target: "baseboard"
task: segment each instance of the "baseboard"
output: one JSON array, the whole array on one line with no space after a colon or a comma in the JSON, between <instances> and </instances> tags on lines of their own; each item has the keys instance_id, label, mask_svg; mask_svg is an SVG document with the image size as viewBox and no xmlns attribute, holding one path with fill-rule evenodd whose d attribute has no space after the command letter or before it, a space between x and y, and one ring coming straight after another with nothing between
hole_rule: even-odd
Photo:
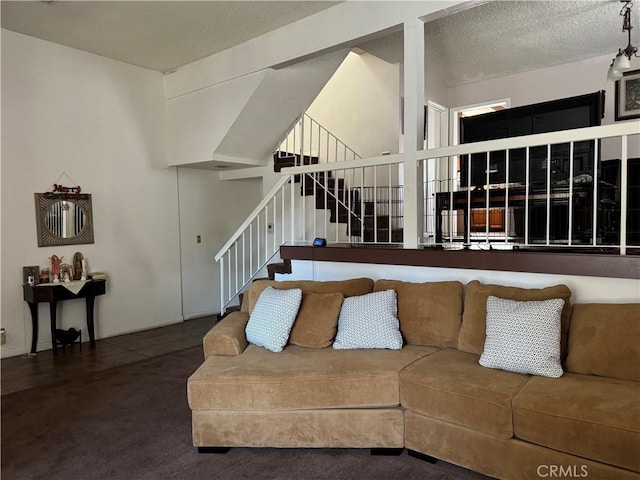
<instances>
[{"instance_id":1,"label":"baseboard","mask_svg":"<svg viewBox=\"0 0 640 480\"><path fill-rule=\"evenodd\" d=\"M183 315L185 321L192 320L205 317L212 316L217 316L221 313L218 311L206 311L204 312L199 312L187 314Z\"/></svg>"},{"instance_id":2,"label":"baseboard","mask_svg":"<svg viewBox=\"0 0 640 480\"><path fill-rule=\"evenodd\" d=\"M29 351L24 348L13 347L9 348L3 346L1 347L0 348L0 358L6 358L18 356L28 353L28 352Z\"/></svg>"}]
</instances>

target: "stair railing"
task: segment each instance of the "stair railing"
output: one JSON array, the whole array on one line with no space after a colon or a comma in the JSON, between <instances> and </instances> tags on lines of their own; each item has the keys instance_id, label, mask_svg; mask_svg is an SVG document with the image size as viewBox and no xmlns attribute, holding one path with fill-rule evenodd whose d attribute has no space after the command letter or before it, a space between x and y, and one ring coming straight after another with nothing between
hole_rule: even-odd
<instances>
[{"instance_id":1,"label":"stair railing","mask_svg":"<svg viewBox=\"0 0 640 480\"><path fill-rule=\"evenodd\" d=\"M287 241L299 240L306 241L309 234L316 235L318 228L314 213L309 215L301 200L296 208L295 176L284 175L282 177L216 255L215 259L220 265L220 285L222 310L237 297L256 276L265 271L266 266L279 251L279 246ZM292 129L282 140L274 155L278 157L294 157L293 165L298 166L312 163L312 157L317 157L317 162L334 163L361 158L358 154L306 113L302 113L295 121ZM320 182L314 175L300 175L302 193L306 192L306 181L313 181L313 199L318 193L324 196L324 205L329 205L329 198L335 205L336 216L342 210L347 212L350 221L363 223L345 193L348 188L346 178L341 199L337 186L332 192L327 180L328 174L325 173L324 182ZM325 208L325 237L329 220ZM287 183L292 187L289 195L285 193ZM336 241L344 240L336 229ZM308 223L314 224L311 229L306 228Z\"/></svg>"},{"instance_id":2,"label":"stair railing","mask_svg":"<svg viewBox=\"0 0 640 480\"><path fill-rule=\"evenodd\" d=\"M273 156L281 158L294 155L293 165L298 166L313 163L316 158L318 163L335 163L362 158L356 152L309 115L303 112L296 120L292 129L282 140ZM309 178L305 174L302 178L302 190L306 189L306 183ZM349 188L348 179L345 178L345 190ZM305 222L306 211L302 210L303 222ZM344 199L340 203L345 204Z\"/></svg>"},{"instance_id":3,"label":"stair railing","mask_svg":"<svg viewBox=\"0 0 640 480\"><path fill-rule=\"evenodd\" d=\"M320 235L330 243L362 242L364 237L366 200L361 194L354 195L353 191L362 191L371 179L375 179L377 170L386 171L402 161L400 155L366 159L345 160L339 163L323 163L282 169L281 177L214 257L220 266L220 301L222 312L257 277L266 275L265 268L278 253L281 245L299 242L307 243ZM357 185L358 189L338 189L339 178L352 185ZM305 177L313 181L314 188L306 192L302 184ZM329 176L337 180L333 186L329 185ZM324 208L316 208L321 203ZM324 179L318 180L322 174Z\"/></svg>"},{"instance_id":4,"label":"stair railing","mask_svg":"<svg viewBox=\"0 0 640 480\"><path fill-rule=\"evenodd\" d=\"M369 212L365 211L363 222L366 221L370 227L367 235L359 240L364 243L402 243L402 232L404 225L404 187L401 185L393 185L361 186L353 187L352 190L357 192L357 196L362 199L365 205L370 205Z\"/></svg>"},{"instance_id":5,"label":"stair railing","mask_svg":"<svg viewBox=\"0 0 640 480\"><path fill-rule=\"evenodd\" d=\"M329 207L324 209L324 221L302 222L309 227L306 231L301 228L298 240L305 241L321 236L333 243L402 243L402 215L403 207L397 203L402 201L402 187L397 187L399 164L403 162L403 155L397 154L370 158L348 160L337 163L322 163L295 167L283 168L282 173L296 175L303 179L309 178L314 188L309 190L309 198L313 198L316 205L328 205L328 199L332 201ZM330 175L335 181L333 187L328 185ZM396 221L392 224L389 212L393 212ZM338 189L338 181L344 181L344 188ZM331 231L327 226L333 222L336 227ZM394 236L392 230L396 225L399 232ZM390 200L394 207L388 208ZM339 222L343 224L343 228L339 227ZM320 229L315 228L319 222ZM324 197L318 200L317 195Z\"/></svg>"},{"instance_id":6,"label":"stair railing","mask_svg":"<svg viewBox=\"0 0 640 480\"><path fill-rule=\"evenodd\" d=\"M344 210L348 218L349 225L354 221L360 223L364 223L364 217L361 213L361 211L353 206L355 197L352 194L360 191L360 187L353 187L347 190L345 180L345 188L339 189L337 179L334 183L334 187L333 192L328 183L328 172L325 172L322 183L318 180L315 174L307 174L303 175L303 185L301 188L302 192L306 189L305 178L312 182L313 190L313 198L317 196L319 191L320 195L324 195L323 204L327 205L330 197L336 205L336 216L339 210ZM329 209L324 207L325 215ZM340 198L339 190L342 191L342 198ZM314 239L316 235L315 229L313 233Z\"/></svg>"},{"instance_id":7,"label":"stair railing","mask_svg":"<svg viewBox=\"0 0 640 480\"><path fill-rule=\"evenodd\" d=\"M220 266L220 290L221 312L229 305L266 266L279 251L279 247L288 239L293 239L295 235L292 228L295 224L293 216L295 212L295 197L292 190L287 203L286 185L290 182L290 176L282 176L215 256L215 260ZM289 226L285 220L288 208L291 212L291 221ZM280 214L278 215L278 202L280 206Z\"/></svg>"},{"instance_id":8,"label":"stair railing","mask_svg":"<svg viewBox=\"0 0 640 480\"><path fill-rule=\"evenodd\" d=\"M279 156L297 155L295 165L299 166L304 164L303 158L306 156L313 156L317 157L321 163L337 162L361 158L355 151L339 139L322 125L306 113L302 113L295 121L293 127L287 135L282 139L275 153Z\"/></svg>"},{"instance_id":9,"label":"stair railing","mask_svg":"<svg viewBox=\"0 0 640 480\"><path fill-rule=\"evenodd\" d=\"M295 121L290 131L281 140L278 148L274 153L274 158L291 158L291 165L296 166L306 165L314 163L332 163L361 158L356 152L309 115L303 112ZM315 178L304 175L302 179L302 190L306 191L308 179L314 182L314 186L319 186L323 188ZM303 223L306 223L306 209L301 211ZM338 196L333 194L329 190L325 189L330 197ZM347 179L345 179L345 189L348 189ZM344 205L344 199L340 200L335 199Z\"/></svg>"}]
</instances>

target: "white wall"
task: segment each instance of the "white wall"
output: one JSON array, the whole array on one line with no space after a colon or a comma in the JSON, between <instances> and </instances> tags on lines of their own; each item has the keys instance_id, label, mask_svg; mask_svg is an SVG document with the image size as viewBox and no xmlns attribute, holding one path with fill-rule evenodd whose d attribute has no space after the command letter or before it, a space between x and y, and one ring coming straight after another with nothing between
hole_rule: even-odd
<instances>
[{"instance_id":1,"label":"white wall","mask_svg":"<svg viewBox=\"0 0 640 480\"><path fill-rule=\"evenodd\" d=\"M245 219L262 198L261 180L256 178L230 181L220 181L217 172L180 167L178 171L179 185L182 272L183 311L185 319L193 318L220 312L219 277L219 268L213 257ZM201 244L196 243L196 235L201 235Z\"/></svg>"},{"instance_id":2,"label":"white wall","mask_svg":"<svg viewBox=\"0 0 640 480\"><path fill-rule=\"evenodd\" d=\"M2 29L2 249L1 253L2 297L1 323L7 332L7 343L2 349L2 357L22 354L30 348L31 324L28 307L22 299L22 265L49 266L49 257L54 254L70 261L75 251L81 251L88 260L90 271L102 270L110 274L106 294L96 300L96 337L100 338L181 321L180 274L176 170L165 168L166 110L162 74L8 31ZM95 225L95 244L37 248L33 192L46 192L64 171L93 197L93 213ZM86 332L84 301L60 302L58 317L61 328L80 327ZM40 304L39 349L51 348L47 304Z\"/></svg>"},{"instance_id":3,"label":"white wall","mask_svg":"<svg viewBox=\"0 0 640 480\"><path fill-rule=\"evenodd\" d=\"M359 277L368 277L374 279L394 279L412 282L425 282L457 280L466 284L473 279L486 283L515 286L523 288L539 288L559 284L565 284L572 290L572 303L588 303L592 302L621 303L640 302L640 280L590 277L578 276L492 271L405 266L305 261L297 260L292 262L293 274L278 276L277 279L290 280L298 279L335 280Z\"/></svg>"},{"instance_id":4,"label":"white wall","mask_svg":"<svg viewBox=\"0 0 640 480\"><path fill-rule=\"evenodd\" d=\"M602 125L615 123L615 82L607 80L606 76L611 60L611 55L605 55L581 61L498 78L450 88L447 96L450 108L507 98L511 98L511 107L515 107L605 90L605 114ZM602 159L621 158L619 139L607 139L602 142ZM629 138L629 158L640 156L640 140L637 136Z\"/></svg>"},{"instance_id":5,"label":"white wall","mask_svg":"<svg viewBox=\"0 0 640 480\"><path fill-rule=\"evenodd\" d=\"M606 76L611 59L611 55L606 55L585 60L502 77L495 79L452 87L448 89L448 104L450 108L511 97L511 107L515 107L578 95L591 93L601 90L606 90L606 99L604 124L614 123L614 96L615 82L607 81Z\"/></svg>"},{"instance_id":6,"label":"white wall","mask_svg":"<svg viewBox=\"0 0 640 480\"><path fill-rule=\"evenodd\" d=\"M388 63L368 53L358 54L351 52L315 99L307 112L310 116L326 128L363 158L381 155L383 151L398 152L397 135L400 128L399 121L399 65Z\"/></svg>"}]
</instances>

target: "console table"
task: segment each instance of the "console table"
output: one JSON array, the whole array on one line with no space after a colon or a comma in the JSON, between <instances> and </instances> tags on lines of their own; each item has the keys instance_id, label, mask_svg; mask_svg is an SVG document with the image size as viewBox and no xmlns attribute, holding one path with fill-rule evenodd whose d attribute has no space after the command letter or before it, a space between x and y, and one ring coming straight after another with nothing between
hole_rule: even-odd
<instances>
[{"instance_id":1,"label":"console table","mask_svg":"<svg viewBox=\"0 0 640 480\"><path fill-rule=\"evenodd\" d=\"M94 304L96 296L105 294L106 288L106 279L88 281L76 295L61 284L33 285L24 284L23 289L24 299L28 304L31 312L32 328L32 334L31 353L35 355L38 336L38 303L47 302L50 307L50 317L51 333L53 354L57 355L57 346L55 336L56 324L57 302L66 300L82 298L86 298L86 321L89 334L91 348L95 348L94 321Z\"/></svg>"}]
</instances>

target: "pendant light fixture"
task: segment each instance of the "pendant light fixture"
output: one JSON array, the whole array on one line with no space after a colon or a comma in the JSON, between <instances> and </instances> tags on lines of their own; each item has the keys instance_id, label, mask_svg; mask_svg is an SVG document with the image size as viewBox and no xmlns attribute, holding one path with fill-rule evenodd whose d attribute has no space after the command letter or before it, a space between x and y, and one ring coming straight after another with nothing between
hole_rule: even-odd
<instances>
[{"instance_id":1,"label":"pendant light fixture","mask_svg":"<svg viewBox=\"0 0 640 480\"><path fill-rule=\"evenodd\" d=\"M631 31L633 27L631 23L631 14L633 6L633 0L621 0L624 5L619 13L623 17L622 32L627 32L628 36L628 45L623 49L619 49L609 68L607 75L607 80L617 80L622 78L624 72L631 69L631 57L638 57L638 47L633 46L631 42Z\"/></svg>"}]
</instances>

